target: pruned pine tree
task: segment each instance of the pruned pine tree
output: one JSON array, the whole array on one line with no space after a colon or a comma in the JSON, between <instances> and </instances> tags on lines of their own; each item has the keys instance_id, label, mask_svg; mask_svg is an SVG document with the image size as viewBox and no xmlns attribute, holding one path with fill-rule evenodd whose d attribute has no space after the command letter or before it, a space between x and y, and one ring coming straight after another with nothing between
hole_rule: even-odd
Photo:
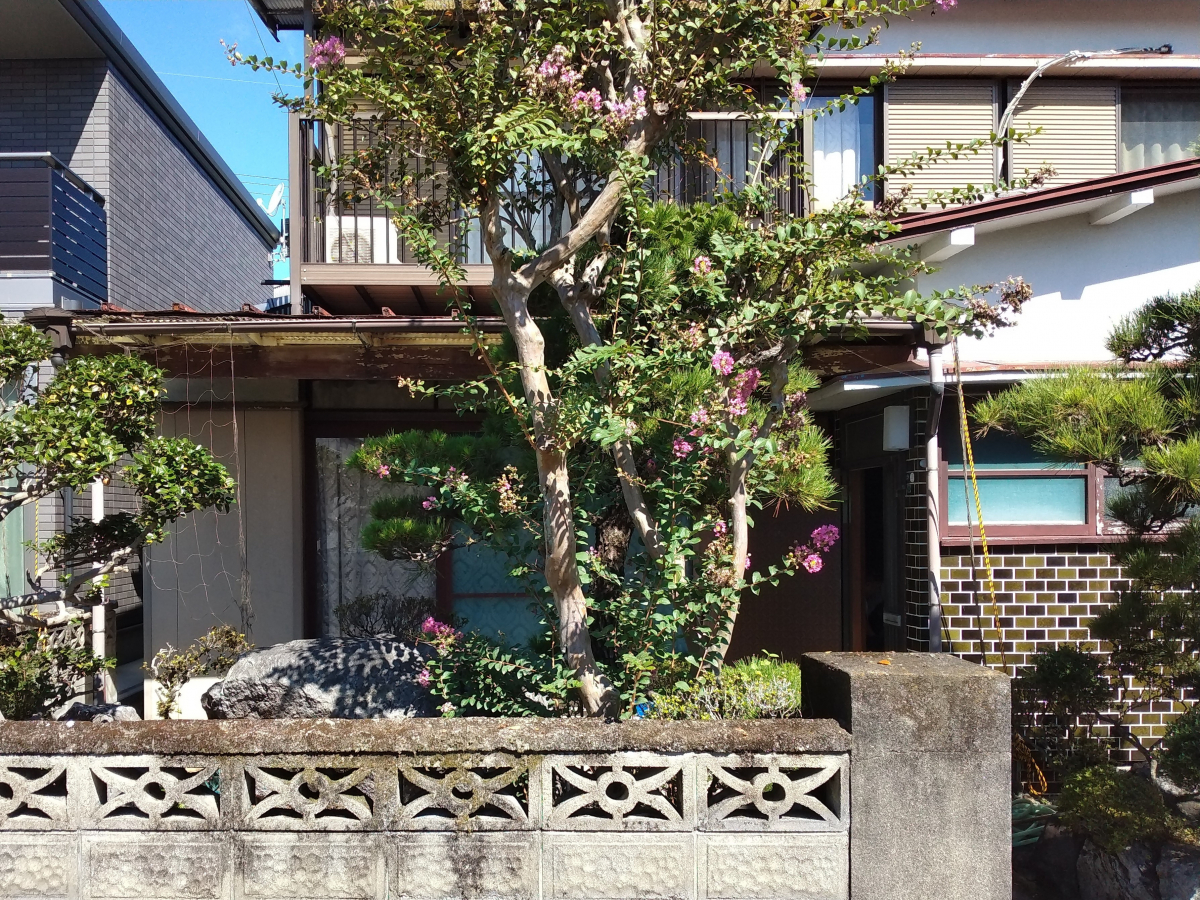
<instances>
[{"instance_id":1,"label":"pruned pine tree","mask_svg":"<svg viewBox=\"0 0 1200 900\"><path fill-rule=\"evenodd\" d=\"M1155 700L1194 702L1200 681L1200 524L1194 512L1200 505L1200 289L1155 298L1114 326L1106 345L1118 362L1104 369L1074 367L1045 378L1031 380L980 402L972 413L981 433L993 429L1024 435L1043 453L1060 459L1101 466L1108 477L1106 515L1124 529L1124 539L1110 550L1130 582L1111 607L1087 624L1091 632L1110 652L1094 674L1106 681L1106 689L1073 706L1074 714L1100 716L1154 764L1163 741L1144 741L1122 721L1131 708Z\"/></svg>"}]
</instances>

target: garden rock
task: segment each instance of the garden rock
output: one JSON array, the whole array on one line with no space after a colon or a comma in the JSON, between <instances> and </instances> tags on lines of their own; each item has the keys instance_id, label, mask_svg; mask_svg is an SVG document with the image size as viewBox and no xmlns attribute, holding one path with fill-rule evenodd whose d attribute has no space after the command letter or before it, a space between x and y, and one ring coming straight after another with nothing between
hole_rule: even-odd
<instances>
[{"instance_id":1,"label":"garden rock","mask_svg":"<svg viewBox=\"0 0 1200 900\"><path fill-rule=\"evenodd\" d=\"M1049 823L1039 840L1033 844L1013 849L1014 900L1018 897L1017 887L1020 886L1028 900L1080 900L1077 870L1078 860L1084 839L1068 828Z\"/></svg>"},{"instance_id":2,"label":"garden rock","mask_svg":"<svg viewBox=\"0 0 1200 900\"><path fill-rule=\"evenodd\" d=\"M84 721L96 723L108 723L116 721L140 721L141 717L133 707L117 704L96 704L92 705L76 702L58 718L63 721Z\"/></svg>"},{"instance_id":3,"label":"garden rock","mask_svg":"<svg viewBox=\"0 0 1200 900\"><path fill-rule=\"evenodd\" d=\"M404 718L434 714L428 692L416 681L425 664L419 651L411 645L383 639L324 638L289 642L243 654L225 677L202 696L201 703L210 719Z\"/></svg>"},{"instance_id":4,"label":"garden rock","mask_svg":"<svg viewBox=\"0 0 1200 900\"><path fill-rule=\"evenodd\" d=\"M1153 852L1145 845L1135 844L1116 854L1108 853L1089 840L1084 845L1078 860L1078 880L1080 896L1089 900L1160 900L1157 884L1158 879Z\"/></svg>"},{"instance_id":5,"label":"garden rock","mask_svg":"<svg viewBox=\"0 0 1200 900\"><path fill-rule=\"evenodd\" d=\"M1169 844L1163 847L1157 869L1160 900L1200 900L1200 849L1179 845Z\"/></svg>"}]
</instances>

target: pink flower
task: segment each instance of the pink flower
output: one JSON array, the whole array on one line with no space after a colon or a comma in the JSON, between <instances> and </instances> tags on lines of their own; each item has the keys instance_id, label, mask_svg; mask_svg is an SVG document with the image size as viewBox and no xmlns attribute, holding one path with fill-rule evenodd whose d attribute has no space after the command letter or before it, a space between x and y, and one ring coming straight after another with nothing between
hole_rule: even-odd
<instances>
[{"instance_id":1,"label":"pink flower","mask_svg":"<svg viewBox=\"0 0 1200 900\"><path fill-rule=\"evenodd\" d=\"M711 259L705 255L697 255L693 261L692 268L692 272L697 275L706 276L712 272L713 268Z\"/></svg>"},{"instance_id":2,"label":"pink flower","mask_svg":"<svg viewBox=\"0 0 1200 900\"><path fill-rule=\"evenodd\" d=\"M744 569L748 571L751 567L751 554L747 553L744 565Z\"/></svg>"},{"instance_id":3,"label":"pink flower","mask_svg":"<svg viewBox=\"0 0 1200 900\"><path fill-rule=\"evenodd\" d=\"M572 110L577 111L585 108L595 112L599 112L603 105L600 93L595 89L591 89L587 91L578 91L571 99L570 103Z\"/></svg>"},{"instance_id":4,"label":"pink flower","mask_svg":"<svg viewBox=\"0 0 1200 900\"><path fill-rule=\"evenodd\" d=\"M432 676L428 668L424 668L418 675L416 679L417 683L423 688L428 688L432 681Z\"/></svg>"},{"instance_id":5,"label":"pink flower","mask_svg":"<svg viewBox=\"0 0 1200 900\"><path fill-rule=\"evenodd\" d=\"M809 554L801 560L801 565L810 573L814 574L823 568L823 560L821 556L815 552Z\"/></svg>"},{"instance_id":6,"label":"pink flower","mask_svg":"<svg viewBox=\"0 0 1200 900\"><path fill-rule=\"evenodd\" d=\"M734 360L732 355L727 351L719 351L712 356L711 363L714 370L721 375L726 376L732 373L734 366Z\"/></svg>"},{"instance_id":7,"label":"pink flower","mask_svg":"<svg viewBox=\"0 0 1200 900\"><path fill-rule=\"evenodd\" d=\"M644 89L640 87L634 90L632 98L615 102L606 100L604 105L609 109L606 121L609 126L616 128L621 128L635 121L645 118L647 111L645 104L646 93Z\"/></svg>"},{"instance_id":8,"label":"pink flower","mask_svg":"<svg viewBox=\"0 0 1200 900\"><path fill-rule=\"evenodd\" d=\"M379 479L383 479L389 477L390 473L390 468L387 464L382 464L376 469L375 473Z\"/></svg>"},{"instance_id":9,"label":"pink flower","mask_svg":"<svg viewBox=\"0 0 1200 900\"><path fill-rule=\"evenodd\" d=\"M431 510L437 508L437 498L431 494L422 504L422 507L427 510Z\"/></svg>"},{"instance_id":10,"label":"pink flower","mask_svg":"<svg viewBox=\"0 0 1200 900\"><path fill-rule=\"evenodd\" d=\"M730 403L730 412L734 415L745 415L748 410L749 399L761 379L761 372L756 368L752 368L736 377L734 385L734 391Z\"/></svg>"},{"instance_id":11,"label":"pink flower","mask_svg":"<svg viewBox=\"0 0 1200 900\"><path fill-rule=\"evenodd\" d=\"M674 455L678 458L685 458L694 449L692 444L681 437L675 437L673 444L673 449Z\"/></svg>"},{"instance_id":12,"label":"pink flower","mask_svg":"<svg viewBox=\"0 0 1200 900\"><path fill-rule=\"evenodd\" d=\"M958 3L958 0L936 0L937 5L943 10L948 10L956 7Z\"/></svg>"},{"instance_id":13,"label":"pink flower","mask_svg":"<svg viewBox=\"0 0 1200 900\"><path fill-rule=\"evenodd\" d=\"M323 41L315 42L310 49L308 61L310 66L315 69L327 68L335 66L343 62L345 58L345 46L337 36L330 36Z\"/></svg>"},{"instance_id":14,"label":"pink flower","mask_svg":"<svg viewBox=\"0 0 1200 900\"><path fill-rule=\"evenodd\" d=\"M720 538L727 534L728 530L728 526L724 520L718 520L713 526L713 532L716 537Z\"/></svg>"},{"instance_id":15,"label":"pink flower","mask_svg":"<svg viewBox=\"0 0 1200 900\"><path fill-rule=\"evenodd\" d=\"M431 617L427 617L422 624L421 629L424 634L428 635L435 641L441 640L446 641L452 640L458 636L458 632L451 626L441 622Z\"/></svg>"},{"instance_id":16,"label":"pink flower","mask_svg":"<svg viewBox=\"0 0 1200 900\"><path fill-rule=\"evenodd\" d=\"M833 525L825 525L819 527L812 532L811 537L812 543L818 552L827 551L836 543L840 536L840 532L837 526Z\"/></svg>"},{"instance_id":17,"label":"pink flower","mask_svg":"<svg viewBox=\"0 0 1200 900\"><path fill-rule=\"evenodd\" d=\"M693 350L698 349L705 343L706 337L706 331L700 323L692 323L681 335L681 339L686 346Z\"/></svg>"},{"instance_id":18,"label":"pink flower","mask_svg":"<svg viewBox=\"0 0 1200 900\"><path fill-rule=\"evenodd\" d=\"M807 98L807 90L801 81L797 80L791 84L790 93L790 97L794 102L803 103Z\"/></svg>"}]
</instances>

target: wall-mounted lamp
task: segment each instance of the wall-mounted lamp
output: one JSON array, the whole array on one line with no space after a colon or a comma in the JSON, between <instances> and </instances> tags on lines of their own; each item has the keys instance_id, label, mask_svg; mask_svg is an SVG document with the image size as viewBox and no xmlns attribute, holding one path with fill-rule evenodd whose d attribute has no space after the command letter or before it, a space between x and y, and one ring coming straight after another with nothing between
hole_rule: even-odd
<instances>
[{"instance_id":1,"label":"wall-mounted lamp","mask_svg":"<svg viewBox=\"0 0 1200 900\"><path fill-rule=\"evenodd\" d=\"M886 406L884 410L883 433L883 450L887 452L908 450L910 446L910 411L908 405Z\"/></svg>"}]
</instances>

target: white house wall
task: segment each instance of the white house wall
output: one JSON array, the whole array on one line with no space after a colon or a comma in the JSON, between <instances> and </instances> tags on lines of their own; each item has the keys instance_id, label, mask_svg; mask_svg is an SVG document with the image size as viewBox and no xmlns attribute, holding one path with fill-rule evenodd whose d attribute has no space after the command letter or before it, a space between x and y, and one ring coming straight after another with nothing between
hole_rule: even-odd
<instances>
[{"instance_id":1,"label":"white house wall","mask_svg":"<svg viewBox=\"0 0 1200 900\"><path fill-rule=\"evenodd\" d=\"M913 13L910 19L895 17L880 34L879 51L893 53L919 41L921 54L970 54L1053 55L1075 50L1104 50L1132 47L1156 47L1170 42L1175 54L1200 54L1200 15L1194 0L988 0L962 0L955 9L943 11L933 5Z\"/></svg>"},{"instance_id":2,"label":"white house wall","mask_svg":"<svg viewBox=\"0 0 1200 900\"><path fill-rule=\"evenodd\" d=\"M1018 318L1018 324L987 338L959 341L963 360L1000 364L1090 361L1112 359L1103 345L1113 323L1159 294L1186 290L1200 285L1200 190L1158 197L1153 205L1107 226L1091 225L1086 214L977 234L975 245L944 262L939 272L919 279L921 292L992 282L1019 275L1032 285L1035 295Z\"/></svg>"},{"instance_id":3,"label":"white house wall","mask_svg":"<svg viewBox=\"0 0 1200 900\"><path fill-rule=\"evenodd\" d=\"M224 514L208 511L182 519L172 528L168 539L151 550L145 578L145 632L147 660L168 642L177 647L186 645L215 625L225 623L240 627L242 619L238 604L245 576L254 617L250 638L255 645L263 646L303 636L302 588L301 453L302 413L293 409L238 409L236 436L232 412L227 409L199 410L194 407L163 416L163 434L189 436L210 449L239 481L241 505Z\"/></svg>"}]
</instances>

